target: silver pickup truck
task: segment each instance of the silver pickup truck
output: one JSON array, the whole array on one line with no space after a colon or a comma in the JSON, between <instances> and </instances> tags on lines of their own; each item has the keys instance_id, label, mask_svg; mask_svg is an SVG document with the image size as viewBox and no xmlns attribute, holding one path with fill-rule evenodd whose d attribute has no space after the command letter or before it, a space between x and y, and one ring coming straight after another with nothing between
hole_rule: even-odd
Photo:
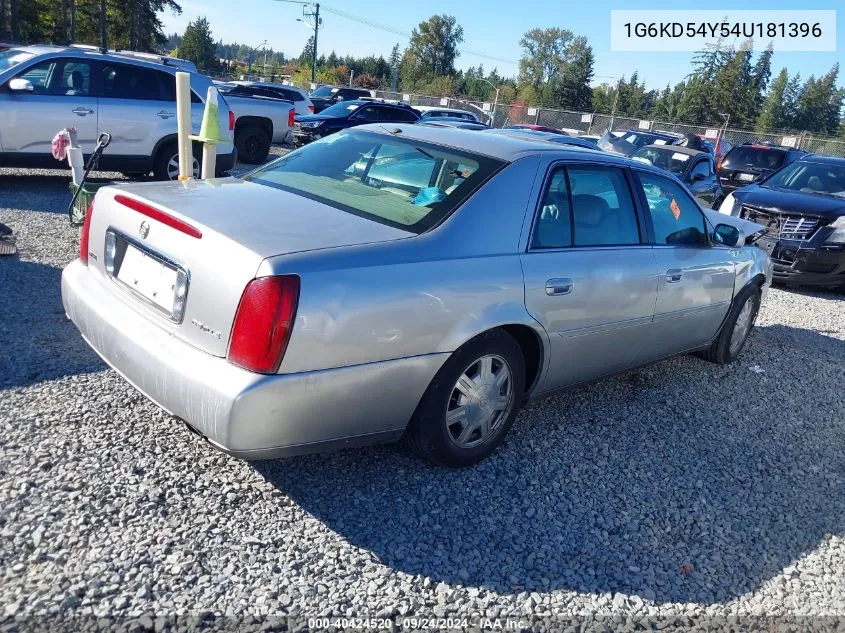
<instances>
[{"instance_id":1,"label":"silver pickup truck","mask_svg":"<svg viewBox=\"0 0 845 633\"><path fill-rule=\"evenodd\" d=\"M294 124L295 108L292 101L261 96L245 96L225 94L226 90L218 81L214 83L225 95L226 100L236 116L234 135L234 142L238 155L238 159L245 163L254 164L261 164L269 153L271 143L290 143L293 139L292 129Z\"/></svg>"}]
</instances>

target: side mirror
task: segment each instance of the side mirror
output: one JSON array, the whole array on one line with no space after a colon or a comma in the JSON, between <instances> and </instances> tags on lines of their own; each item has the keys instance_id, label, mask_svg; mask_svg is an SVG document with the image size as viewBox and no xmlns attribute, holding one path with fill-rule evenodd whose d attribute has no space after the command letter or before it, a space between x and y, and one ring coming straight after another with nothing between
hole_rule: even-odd
<instances>
[{"instance_id":1,"label":"side mirror","mask_svg":"<svg viewBox=\"0 0 845 633\"><path fill-rule=\"evenodd\" d=\"M736 227L725 224L719 224L714 228L713 238L715 242L730 247L735 247L740 243L741 237L741 233Z\"/></svg>"},{"instance_id":2,"label":"side mirror","mask_svg":"<svg viewBox=\"0 0 845 633\"><path fill-rule=\"evenodd\" d=\"M30 93L34 92L34 87L32 83L28 80L19 78L15 78L10 81L8 85L10 92L26 93Z\"/></svg>"}]
</instances>

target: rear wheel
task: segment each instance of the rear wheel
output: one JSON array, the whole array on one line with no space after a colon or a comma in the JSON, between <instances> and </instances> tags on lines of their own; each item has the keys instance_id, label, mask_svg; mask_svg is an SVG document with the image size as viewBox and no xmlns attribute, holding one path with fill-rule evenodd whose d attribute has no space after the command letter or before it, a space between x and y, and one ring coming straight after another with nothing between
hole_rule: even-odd
<instances>
[{"instance_id":1,"label":"rear wheel","mask_svg":"<svg viewBox=\"0 0 845 633\"><path fill-rule=\"evenodd\" d=\"M179 172L179 159L178 144L174 142L164 146L159 152L155 162L153 171L154 175L157 180L178 180ZM200 160L196 152L192 151L192 172L193 178L200 178Z\"/></svg>"},{"instance_id":2,"label":"rear wheel","mask_svg":"<svg viewBox=\"0 0 845 633\"><path fill-rule=\"evenodd\" d=\"M745 288L737 297L716 340L708 349L701 352L700 356L706 360L720 364L728 364L733 362L740 354L754 325L760 307L761 291L755 284Z\"/></svg>"},{"instance_id":3,"label":"rear wheel","mask_svg":"<svg viewBox=\"0 0 845 633\"><path fill-rule=\"evenodd\" d=\"M521 405L525 384L525 362L519 345L511 336L500 330L494 330L472 340L455 352L436 375L423 397L406 433L406 441L417 454L433 462L450 467L461 467L473 465L488 456L499 446L512 423Z\"/></svg>"},{"instance_id":4,"label":"rear wheel","mask_svg":"<svg viewBox=\"0 0 845 633\"><path fill-rule=\"evenodd\" d=\"M268 156L271 144L271 139L267 132L261 128L256 126L247 126L236 131L235 136L235 143L238 153L238 158L243 162L250 164L258 164L263 162Z\"/></svg>"}]
</instances>

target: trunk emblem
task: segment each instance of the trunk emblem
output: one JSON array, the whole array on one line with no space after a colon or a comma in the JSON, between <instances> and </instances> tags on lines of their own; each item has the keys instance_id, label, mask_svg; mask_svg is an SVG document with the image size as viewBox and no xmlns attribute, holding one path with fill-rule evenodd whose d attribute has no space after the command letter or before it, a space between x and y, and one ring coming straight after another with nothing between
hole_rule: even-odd
<instances>
[{"instance_id":1,"label":"trunk emblem","mask_svg":"<svg viewBox=\"0 0 845 633\"><path fill-rule=\"evenodd\" d=\"M139 233L142 238L146 239L149 233L150 227L149 223L146 221L142 221L139 228Z\"/></svg>"}]
</instances>

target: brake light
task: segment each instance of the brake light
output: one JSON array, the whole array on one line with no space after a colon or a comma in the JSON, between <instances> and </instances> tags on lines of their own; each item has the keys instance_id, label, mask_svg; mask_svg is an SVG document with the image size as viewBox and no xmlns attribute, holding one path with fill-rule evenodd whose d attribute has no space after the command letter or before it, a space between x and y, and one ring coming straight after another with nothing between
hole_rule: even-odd
<instances>
[{"instance_id":1,"label":"brake light","mask_svg":"<svg viewBox=\"0 0 845 633\"><path fill-rule=\"evenodd\" d=\"M308 108L311 113L313 113L315 112L315 108L313 104L311 105L309 105Z\"/></svg>"},{"instance_id":2,"label":"brake light","mask_svg":"<svg viewBox=\"0 0 845 633\"><path fill-rule=\"evenodd\" d=\"M152 219L156 220L174 229L197 239L201 239L202 233L197 228L158 209L138 200L120 194L115 196L114 201Z\"/></svg>"},{"instance_id":3,"label":"brake light","mask_svg":"<svg viewBox=\"0 0 845 633\"><path fill-rule=\"evenodd\" d=\"M234 112L230 110L229 113L228 121L229 125L229 131L233 131L235 128L236 117Z\"/></svg>"},{"instance_id":4,"label":"brake light","mask_svg":"<svg viewBox=\"0 0 845 633\"><path fill-rule=\"evenodd\" d=\"M722 162L721 160L717 162L716 166L716 170L717 172L721 171L722 166Z\"/></svg>"},{"instance_id":5,"label":"brake light","mask_svg":"<svg viewBox=\"0 0 845 633\"><path fill-rule=\"evenodd\" d=\"M294 126L295 116L295 111L296 110L293 109L289 110L288 120L288 124L290 128Z\"/></svg>"},{"instance_id":6,"label":"brake light","mask_svg":"<svg viewBox=\"0 0 845 633\"><path fill-rule=\"evenodd\" d=\"M286 351L293 327L297 308L300 286L299 277L291 275L255 278L247 284L237 309L227 355L228 361L252 372L268 374L277 372Z\"/></svg>"},{"instance_id":7,"label":"brake light","mask_svg":"<svg viewBox=\"0 0 845 633\"><path fill-rule=\"evenodd\" d=\"M94 202L92 201L88 207L84 221L80 239L80 249L79 258L83 264L87 265L88 263L89 242L90 228L91 221L94 209Z\"/></svg>"}]
</instances>

